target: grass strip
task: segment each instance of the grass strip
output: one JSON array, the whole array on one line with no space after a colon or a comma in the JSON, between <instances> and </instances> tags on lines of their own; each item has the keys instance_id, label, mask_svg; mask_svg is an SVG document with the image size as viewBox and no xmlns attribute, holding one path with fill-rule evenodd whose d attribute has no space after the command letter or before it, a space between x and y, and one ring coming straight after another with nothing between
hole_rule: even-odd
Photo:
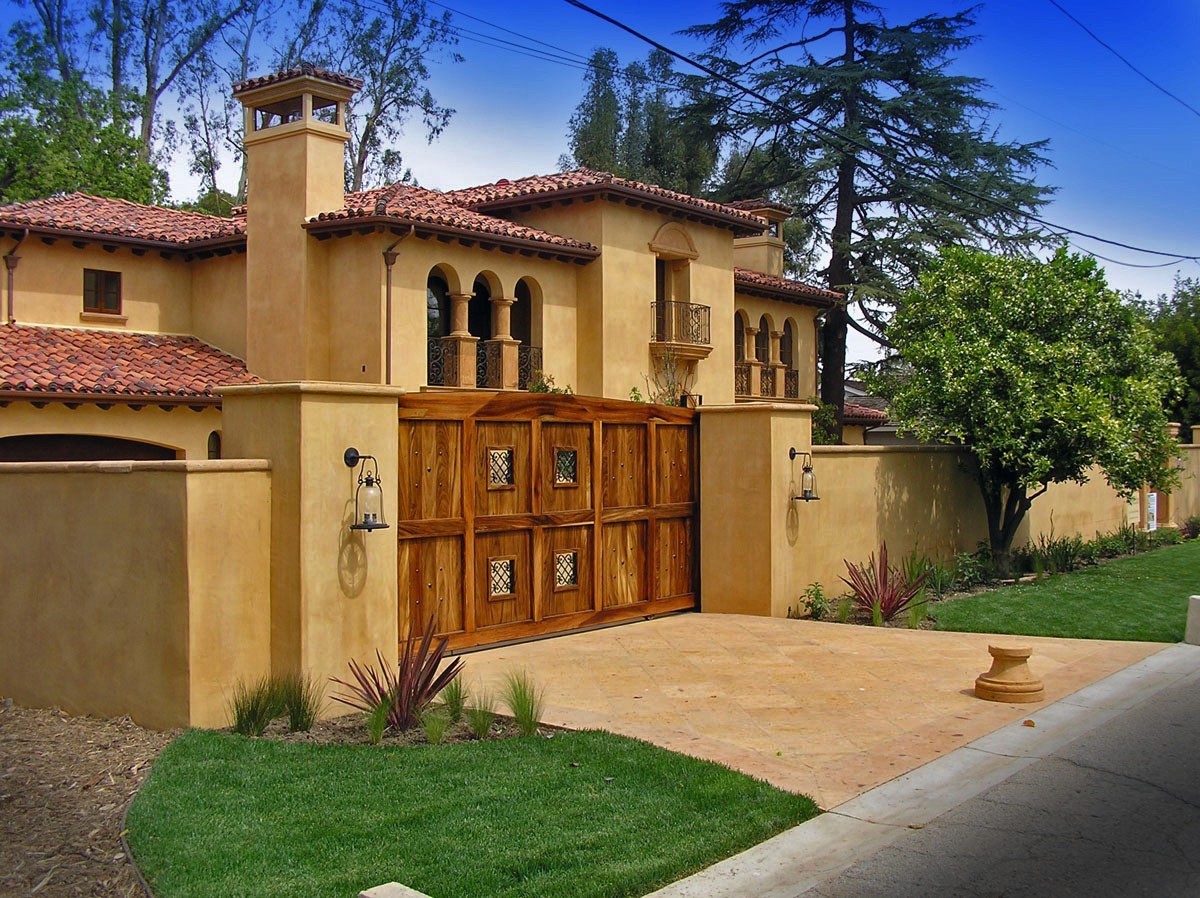
<instances>
[{"instance_id":1,"label":"grass strip","mask_svg":"<svg viewBox=\"0 0 1200 898\"><path fill-rule=\"evenodd\" d=\"M601 732L560 733L555 736L436 746L385 747L288 744L199 730L185 733L162 753L128 814L129 843L157 898L350 896L378 884L396 880L436 898L563 896L573 898L639 896L757 843L819 813L812 801L711 763L668 752L645 743Z\"/></svg>"},{"instance_id":2,"label":"grass strip","mask_svg":"<svg viewBox=\"0 0 1200 898\"><path fill-rule=\"evenodd\" d=\"M1185 632L1188 596L1200 593L1200 541L1191 541L1026 584L1018 584L937 604L931 611L937 629L950 631L1157 642L1180 642Z\"/></svg>"}]
</instances>

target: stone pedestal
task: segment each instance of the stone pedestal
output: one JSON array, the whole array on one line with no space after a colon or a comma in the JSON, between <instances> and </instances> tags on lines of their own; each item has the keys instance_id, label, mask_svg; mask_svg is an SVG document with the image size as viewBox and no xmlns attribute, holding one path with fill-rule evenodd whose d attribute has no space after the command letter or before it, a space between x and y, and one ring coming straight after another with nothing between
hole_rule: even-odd
<instances>
[{"instance_id":1,"label":"stone pedestal","mask_svg":"<svg viewBox=\"0 0 1200 898\"><path fill-rule=\"evenodd\" d=\"M1031 646L1015 646L1011 647L989 646L988 650L993 659L991 669L978 677L975 682L975 695L986 700L1010 703L1038 702L1044 700L1044 684L1034 677L1028 666L1028 660L1032 653Z\"/></svg>"}]
</instances>

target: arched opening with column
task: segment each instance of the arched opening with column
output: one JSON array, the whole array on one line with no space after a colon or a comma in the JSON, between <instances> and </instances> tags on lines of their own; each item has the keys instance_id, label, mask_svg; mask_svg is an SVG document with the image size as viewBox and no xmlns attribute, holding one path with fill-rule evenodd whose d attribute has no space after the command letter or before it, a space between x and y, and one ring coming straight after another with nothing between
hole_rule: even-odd
<instances>
[{"instance_id":1,"label":"arched opening with column","mask_svg":"<svg viewBox=\"0 0 1200 898\"><path fill-rule=\"evenodd\" d=\"M775 396L776 369L772 343L773 322L769 315L764 314L759 318L758 328L755 338L755 359L762 364L759 373L759 388L756 395L767 397Z\"/></svg>"},{"instance_id":2,"label":"arched opening with column","mask_svg":"<svg viewBox=\"0 0 1200 898\"><path fill-rule=\"evenodd\" d=\"M542 290L537 281L529 277L523 277L518 281L514 290L514 302L511 309L510 335L518 341L518 389L527 389L534 371L543 371Z\"/></svg>"},{"instance_id":3,"label":"arched opening with column","mask_svg":"<svg viewBox=\"0 0 1200 898\"><path fill-rule=\"evenodd\" d=\"M455 331L455 302L461 302L458 277L453 268L440 264L430 269L427 279L426 313L427 325L427 383L431 385L459 385L458 345L450 337Z\"/></svg>"},{"instance_id":4,"label":"arched opening with column","mask_svg":"<svg viewBox=\"0 0 1200 898\"><path fill-rule=\"evenodd\" d=\"M747 313L740 309L735 311L734 320L734 396L749 396L751 376L749 363L746 356L747 334L749 327Z\"/></svg>"},{"instance_id":5,"label":"arched opening with column","mask_svg":"<svg viewBox=\"0 0 1200 898\"><path fill-rule=\"evenodd\" d=\"M785 398L799 399L799 379L796 364L796 328L794 320L789 317L784 323L780 339L779 358L785 380L783 394Z\"/></svg>"}]
</instances>

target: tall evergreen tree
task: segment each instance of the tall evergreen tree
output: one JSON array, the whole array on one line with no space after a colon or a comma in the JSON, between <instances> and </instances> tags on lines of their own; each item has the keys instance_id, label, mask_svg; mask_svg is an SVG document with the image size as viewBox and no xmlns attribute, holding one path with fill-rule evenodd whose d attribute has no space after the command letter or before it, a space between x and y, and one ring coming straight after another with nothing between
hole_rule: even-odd
<instances>
[{"instance_id":1,"label":"tall evergreen tree","mask_svg":"<svg viewBox=\"0 0 1200 898\"><path fill-rule=\"evenodd\" d=\"M619 60L617 54L611 49L601 48L594 51L589 61L585 81L584 95L570 119L568 126L568 138L569 154L560 159L560 165L565 169L581 166L601 171L619 172L620 166L619 140L622 130Z\"/></svg>"},{"instance_id":2,"label":"tall evergreen tree","mask_svg":"<svg viewBox=\"0 0 1200 898\"><path fill-rule=\"evenodd\" d=\"M830 309L823 329L821 399L842 408L846 335L852 326L886 345L883 328L891 308L940 246L968 243L1007 253L1043 244L1045 236L1021 214L1038 209L1049 193L1032 179L1043 160L1044 143L1001 142L986 121L992 105L981 96L984 82L948 71L953 56L971 43L972 14L926 15L903 25L888 24L880 7L865 0L738 0L721 4L723 15L716 22L687 29L710 44L705 60L714 69L770 101L766 102L717 79L698 79L693 113L712 123L718 138L736 149L746 164L727 173L722 196L733 199L784 191L800 200L796 208L828 255L822 274L830 288L846 291L863 321L851 319L848 307Z\"/></svg>"}]
</instances>

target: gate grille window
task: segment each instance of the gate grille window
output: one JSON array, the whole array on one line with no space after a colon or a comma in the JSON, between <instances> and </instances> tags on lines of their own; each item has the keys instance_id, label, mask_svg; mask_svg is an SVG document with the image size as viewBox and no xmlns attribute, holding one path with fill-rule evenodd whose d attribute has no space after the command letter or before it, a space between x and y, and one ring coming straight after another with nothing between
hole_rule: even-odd
<instances>
[{"instance_id":1,"label":"gate grille window","mask_svg":"<svg viewBox=\"0 0 1200 898\"><path fill-rule=\"evenodd\" d=\"M511 557L489 559L489 598L507 598L514 596L515 572L515 559Z\"/></svg>"},{"instance_id":2,"label":"gate grille window","mask_svg":"<svg viewBox=\"0 0 1200 898\"><path fill-rule=\"evenodd\" d=\"M488 448L488 469L489 477L488 482L489 488L503 488L513 486L515 482L514 475L514 450L510 448Z\"/></svg>"},{"instance_id":3,"label":"gate grille window","mask_svg":"<svg viewBox=\"0 0 1200 898\"><path fill-rule=\"evenodd\" d=\"M576 550L555 553L555 589L561 589L578 587L578 554Z\"/></svg>"},{"instance_id":4,"label":"gate grille window","mask_svg":"<svg viewBox=\"0 0 1200 898\"><path fill-rule=\"evenodd\" d=\"M554 482L555 486L574 486L578 484L578 462L576 449L557 448L555 452L555 477Z\"/></svg>"}]
</instances>

